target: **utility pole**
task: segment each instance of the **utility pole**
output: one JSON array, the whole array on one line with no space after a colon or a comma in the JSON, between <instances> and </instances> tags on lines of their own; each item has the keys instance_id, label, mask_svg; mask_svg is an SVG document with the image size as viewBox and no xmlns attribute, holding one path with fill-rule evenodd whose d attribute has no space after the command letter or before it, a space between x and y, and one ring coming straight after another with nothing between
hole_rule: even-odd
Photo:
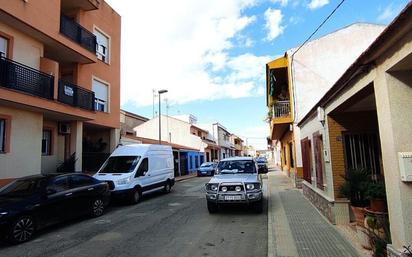
<instances>
[{"instance_id":1,"label":"utility pole","mask_svg":"<svg viewBox=\"0 0 412 257\"><path fill-rule=\"evenodd\" d=\"M159 144L161 144L161 94L169 92L166 90L160 90L158 91L159 103L159 117L158 115L159 119Z\"/></svg>"}]
</instances>

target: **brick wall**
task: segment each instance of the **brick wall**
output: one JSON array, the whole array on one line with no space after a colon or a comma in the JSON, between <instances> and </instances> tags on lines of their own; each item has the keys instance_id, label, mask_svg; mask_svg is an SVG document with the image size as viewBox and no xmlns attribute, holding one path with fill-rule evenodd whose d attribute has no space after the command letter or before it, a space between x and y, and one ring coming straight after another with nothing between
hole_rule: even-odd
<instances>
[{"instance_id":1,"label":"brick wall","mask_svg":"<svg viewBox=\"0 0 412 257\"><path fill-rule=\"evenodd\" d=\"M330 149L330 157L332 169L333 176L333 180L334 196L337 197L341 197L340 189L344 181L343 177L345 174L344 151L342 137L342 133L346 129L334 119L330 116L328 116L328 122Z\"/></svg>"}]
</instances>

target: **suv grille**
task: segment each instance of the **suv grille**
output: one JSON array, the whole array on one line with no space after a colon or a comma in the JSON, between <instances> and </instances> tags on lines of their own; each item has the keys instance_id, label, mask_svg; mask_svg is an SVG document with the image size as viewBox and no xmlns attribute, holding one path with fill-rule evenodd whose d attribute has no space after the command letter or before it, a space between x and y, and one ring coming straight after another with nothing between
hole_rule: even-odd
<instances>
[{"instance_id":1,"label":"suv grille","mask_svg":"<svg viewBox=\"0 0 412 257\"><path fill-rule=\"evenodd\" d=\"M243 190L244 192L244 186L242 185L221 185L219 189L219 191L222 191L222 187L227 187L227 191L229 192L230 191L236 192L235 188L238 186L240 186L242 192Z\"/></svg>"}]
</instances>

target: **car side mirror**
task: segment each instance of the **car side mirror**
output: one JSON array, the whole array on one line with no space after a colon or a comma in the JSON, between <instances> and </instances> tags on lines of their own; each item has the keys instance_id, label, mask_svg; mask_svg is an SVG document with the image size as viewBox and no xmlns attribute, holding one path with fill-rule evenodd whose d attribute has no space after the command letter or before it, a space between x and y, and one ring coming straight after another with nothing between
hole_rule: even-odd
<instances>
[{"instance_id":1,"label":"car side mirror","mask_svg":"<svg viewBox=\"0 0 412 257\"><path fill-rule=\"evenodd\" d=\"M46 194L49 195L55 194L57 191L55 189L49 188L46 190Z\"/></svg>"}]
</instances>

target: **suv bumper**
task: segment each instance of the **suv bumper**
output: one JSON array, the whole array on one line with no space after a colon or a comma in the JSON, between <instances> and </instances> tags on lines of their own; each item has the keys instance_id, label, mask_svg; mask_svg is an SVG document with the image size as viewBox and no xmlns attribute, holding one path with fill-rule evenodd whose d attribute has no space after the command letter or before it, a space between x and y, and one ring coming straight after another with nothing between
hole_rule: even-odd
<instances>
[{"instance_id":1,"label":"suv bumper","mask_svg":"<svg viewBox=\"0 0 412 257\"><path fill-rule=\"evenodd\" d=\"M261 200L263 195L262 191L252 191L254 192L249 192L243 193L245 192L237 193L207 193L206 196L207 201L220 204L240 203L247 204L254 202L260 201Z\"/></svg>"}]
</instances>

